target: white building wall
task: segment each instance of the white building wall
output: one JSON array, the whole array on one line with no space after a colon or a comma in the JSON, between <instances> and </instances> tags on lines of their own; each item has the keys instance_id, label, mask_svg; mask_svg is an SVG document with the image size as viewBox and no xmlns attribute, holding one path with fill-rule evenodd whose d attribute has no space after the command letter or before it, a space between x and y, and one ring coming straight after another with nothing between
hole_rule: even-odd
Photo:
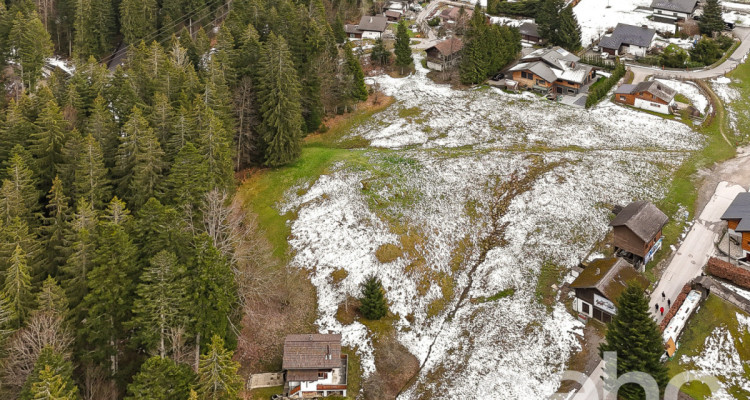
<instances>
[{"instance_id":1,"label":"white building wall","mask_svg":"<svg viewBox=\"0 0 750 400\"><path fill-rule=\"evenodd\" d=\"M371 31L364 31L362 34L362 38L365 39L373 39L375 40L381 38L381 32Z\"/></svg>"},{"instance_id":2,"label":"white building wall","mask_svg":"<svg viewBox=\"0 0 750 400\"><path fill-rule=\"evenodd\" d=\"M427 67L430 69L438 71L442 71L442 66L440 63L430 62L432 61L427 61Z\"/></svg>"},{"instance_id":3,"label":"white building wall","mask_svg":"<svg viewBox=\"0 0 750 400\"><path fill-rule=\"evenodd\" d=\"M593 317L593 305L586 302L576 297L573 303L573 307L574 311L578 312L591 318ZM589 312L587 313L583 311L582 312L583 308L582 304L588 304L588 306Z\"/></svg>"},{"instance_id":4,"label":"white building wall","mask_svg":"<svg viewBox=\"0 0 750 400\"><path fill-rule=\"evenodd\" d=\"M655 103L641 99L636 98L634 102L634 106L638 108L645 109L651 111L667 114L669 114L669 106L665 104Z\"/></svg>"}]
</instances>

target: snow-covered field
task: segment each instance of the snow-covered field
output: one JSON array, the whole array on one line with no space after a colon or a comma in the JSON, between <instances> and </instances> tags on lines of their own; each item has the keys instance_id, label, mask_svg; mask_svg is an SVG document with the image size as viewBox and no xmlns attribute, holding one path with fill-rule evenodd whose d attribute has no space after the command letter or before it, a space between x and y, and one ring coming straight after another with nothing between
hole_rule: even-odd
<instances>
[{"instance_id":1,"label":"snow-covered field","mask_svg":"<svg viewBox=\"0 0 750 400\"><path fill-rule=\"evenodd\" d=\"M318 293L318 325L322 331L342 332L345 345L358 346L366 376L375 370L372 342L366 327L358 322L345 325L336 318L337 308L349 296L358 296L358 285L371 273L382 279L392 313L399 314L396 326L399 341L424 364L417 382L401 395L406 398L489 398L504 399L543 398L555 392L571 351L577 350L582 327L559 302L550 311L536 300L536 280L545 261L568 267L576 265L608 230L609 204L624 204L634 199L658 199L664 195L672 170L704 143L700 136L682 124L606 103L589 112L553 103L529 94L509 94L492 89L460 91L430 82L417 59L417 73L401 80L383 76L370 80L398 102L351 133L371 141L362 161L339 164L313 182L303 182L289 190L280 211L296 211L291 227L292 267L308 269ZM381 264L375 252L387 243L400 250L398 258ZM469 301L513 287L515 294L490 303ZM333 272L346 270L344 279L332 279Z\"/></svg>"},{"instance_id":2,"label":"snow-covered field","mask_svg":"<svg viewBox=\"0 0 750 400\"><path fill-rule=\"evenodd\" d=\"M674 89L680 94L684 95L693 105L697 109L704 114L708 111L709 102L705 95L701 91L695 83L673 80L657 79L657 81L661 82Z\"/></svg>"},{"instance_id":3,"label":"snow-covered field","mask_svg":"<svg viewBox=\"0 0 750 400\"><path fill-rule=\"evenodd\" d=\"M750 108L747 103L747 98L743 96L739 89L735 85L736 81L732 82L734 78L720 77L710 81L711 87L724 104L728 114L729 125L735 135L742 136L746 136L750 126Z\"/></svg>"},{"instance_id":4,"label":"snow-covered field","mask_svg":"<svg viewBox=\"0 0 750 400\"><path fill-rule=\"evenodd\" d=\"M736 398L726 391L729 387L741 393L750 393L750 380L746 377L745 368L750 367L747 362L742 361L736 347L735 339L730 331L725 327L716 327L706 339L701 353L695 357L683 356L679 363L691 365L694 370L719 378L721 388L718 393L714 393L711 399L716 400L731 400ZM749 326L747 316L736 314L739 324L740 334L745 335L748 331ZM742 343L742 338L737 339Z\"/></svg>"},{"instance_id":5,"label":"snow-covered field","mask_svg":"<svg viewBox=\"0 0 750 400\"><path fill-rule=\"evenodd\" d=\"M582 30L582 44L586 46L592 43L592 40L597 40L610 28L614 28L619 22L638 26L646 25L659 31L674 31L674 25L652 21L646 18L652 13L649 7L652 2L651 0L583 0L573 8Z\"/></svg>"}]
</instances>

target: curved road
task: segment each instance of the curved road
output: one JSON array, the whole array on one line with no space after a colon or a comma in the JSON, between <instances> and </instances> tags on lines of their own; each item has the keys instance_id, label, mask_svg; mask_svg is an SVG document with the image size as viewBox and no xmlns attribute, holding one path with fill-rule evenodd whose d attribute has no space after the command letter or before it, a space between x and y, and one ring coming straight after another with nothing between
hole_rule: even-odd
<instances>
[{"instance_id":1,"label":"curved road","mask_svg":"<svg viewBox=\"0 0 750 400\"><path fill-rule=\"evenodd\" d=\"M647 67L636 65L626 65L634 72L634 82L640 82L650 75L661 78L676 79L709 79L722 76L731 71L738 66L743 59L750 51L750 28L746 27L738 27L733 30L734 35L741 40L741 44L729 58L719 65L711 69L687 71L679 70L665 70L655 67Z\"/></svg>"}]
</instances>

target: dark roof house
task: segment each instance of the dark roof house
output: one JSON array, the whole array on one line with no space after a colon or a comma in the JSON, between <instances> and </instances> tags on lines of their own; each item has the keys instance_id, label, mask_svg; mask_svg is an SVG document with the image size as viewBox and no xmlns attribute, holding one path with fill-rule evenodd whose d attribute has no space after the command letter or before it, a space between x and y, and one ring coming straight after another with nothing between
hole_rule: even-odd
<instances>
[{"instance_id":1,"label":"dark roof house","mask_svg":"<svg viewBox=\"0 0 750 400\"><path fill-rule=\"evenodd\" d=\"M654 0L651 4L651 8L656 9L668 10L670 11L690 14L695 10L698 0Z\"/></svg>"},{"instance_id":2,"label":"dark roof house","mask_svg":"<svg viewBox=\"0 0 750 400\"><path fill-rule=\"evenodd\" d=\"M742 192L737 194L737 195L730 205L721 217L721 220L728 221L735 220L739 220L737 225L734 230L738 232L750 232L750 192Z\"/></svg>"},{"instance_id":3,"label":"dark roof house","mask_svg":"<svg viewBox=\"0 0 750 400\"><path fill-rule=\"evenodd\" d=\"M621 258L596 259L588 265L571 284L571 288L576 288L583 289L590 288L595 289L616 305L619 297L631 282L638 284L645 289L648 285L648 280L639 273L625 260Z\"/></svg>"},{"instance_id":4,"label":"dark roof house","mask_svg":"<svg viewBox=\"0 0 750 400\"><path fill-rule=\"evenodd\" d=\"M383 32L386 30L387 22L387 18L383 16L362 16L357 28L362 31Z\"/></svg>"},{"instance_id":5,"label":"dark roof house","mask_svg":"<svg viewBox=\"0 0 750 400\"><path fill-rule=\"evenodd\" d=\"M660 82L656 81L639 82L637 85L627 84L621 85L615 92L615 94L630 94L649 93L655 98L661 100L667 104L672 101L677 93L675 90Z\"/></svg>"},{"instance_id":6,"label":"dark roof house","mask_svg":"<svg viewBox=\"0 0 750 400\"><path fill-rule=\"evenodd\" d=\"M656 34L654 29L626 24L618 23L612 34L601 39L599 46L606 50L607 49L613 50L613 53L620 50L622 46L637 46L643 48L649 48Z\"/></svg>"},{"instance_id":7,"label":"dark roof house","mask_svg":"<svg viewBox=\"0 0 750 400\"><path fill-rule=\"evenodd\" d=\"M625 226L626 227L644 241L651 240L663 227L668 221L668 217L654 205L647 201L635 201L624 207L610 223L610 226L615 227Z\"/></svg>"},{"instance_id":8,"label":"dark roof house","mask_svg":"<svg viewBox=\"0 0 750 400\"><path fill-rule=\"evenodd\" d=\"M284 344L283 363L282 368L285 370L302 370L309 369L313 370L335 368L341 365L341 334L295 334L286 336Z\"/></svg>"},{"instance_id":9,"label":"dark roof house","mask_svg":"<svg viewBox=\"0 0 750 400\"><path fill-rule=\"evenodd\" d=\"M530 22L525 22L519 26L519 31L521 35L522 40L534 43L541 43L542 39L538 31L538 27L536 23Z\"/></svg>"}]
</instances>

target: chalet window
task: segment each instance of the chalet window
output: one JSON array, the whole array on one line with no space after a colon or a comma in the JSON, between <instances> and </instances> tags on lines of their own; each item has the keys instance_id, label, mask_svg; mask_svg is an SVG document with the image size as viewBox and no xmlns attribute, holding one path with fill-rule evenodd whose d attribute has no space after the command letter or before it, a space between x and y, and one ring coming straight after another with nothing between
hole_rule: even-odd
<instances>
[{"instance_id":1,"label":"chalet window","mask_svg":"<svg viewBox=\"0 0 750 400\"><path fill-rule=\"evenodd\" d=\"M586 314L590 314L590 306L588 303L582 302L581 303L581 308L582 312Z\"/></svg>"},{"instance_id":2,"label":"chalet window","mask_svg":"<svg viewBox=\"0 0 750 400\"><path fill-rule=\"evenodd\" d=\"M679 14L675 12L674 11L673 16L677 16Z\"/></svg>"},{"instance_id":3,"label":"chalet window","mask_svg":"<svg viewBox=\"0 0 750 400\"><path fill-rule=\"evenodd\" d=\"M531 77L528 77L526 72L524 71L521 72L521 77L525 79L529 78Z\"/></svg>"},{"instance_id":4,"label":"chalet window","mask_svg":"<svg viewBox=\"0 0 750 400\"><path fill-rule=\"evenodd\" d=\"M319 371L318 374L318 379L326 379L327 373L323 371Z\"/></svg>"},{"instance_id":5,"label":"chalet window","mask_svg":"<svg viewBox=\"0 0 750 400\"><path fill-rule=\"evenodd\" d=\"M545 81L541 79L537 79L536 82L539 85L546 85L546 81Z\"/></svg>"},{"instance_id":6,"label":"chalet window","mask_svg":"<svg viewBox=\"0 0 750 400\"><path fill-rule=\"evenodd\" d=\"M619 100L622 101L626 101L626 96L622 95L620 97L619 95Z\"/></svg>"}]
</instances>

